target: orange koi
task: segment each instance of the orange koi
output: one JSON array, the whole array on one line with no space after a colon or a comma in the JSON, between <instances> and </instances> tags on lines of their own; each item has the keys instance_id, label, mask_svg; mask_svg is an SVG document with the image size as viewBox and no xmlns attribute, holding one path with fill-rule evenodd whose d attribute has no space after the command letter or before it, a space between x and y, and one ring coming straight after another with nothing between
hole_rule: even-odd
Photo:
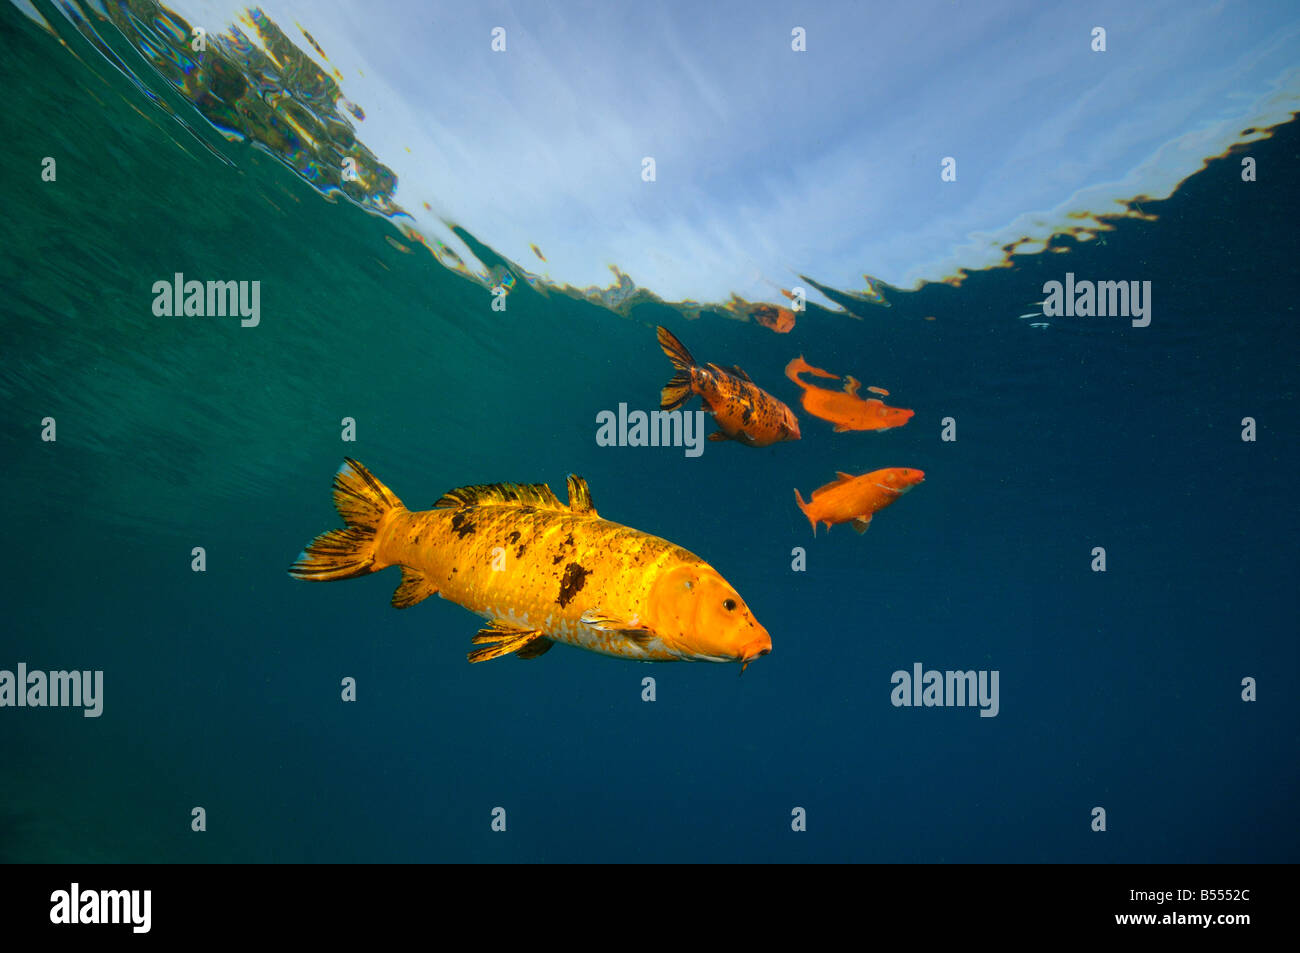
<instances>
[{"instance_id":1,"label":"orange koi","mask_svg":"<svg viewBox=\"0 0 1300 953\"><path fill-rule=\"evenodd\" d=\"M822 521L827 527L848 521L860 535L867 530L875 513L896 501L899 497L924 480L924 471L910 468L886 468L858 476L838 471L836 480L813 491L809 502L805 503L796 487L795 492L797 504L809 520L815 537L817 524Z\"/></svg>"},{"instance_id":2,"label":"orange koi","mask_svg":"<svg viewBox=\"0 0 1300 953\"><path fill-rule=\"evenodd\" d=\"M697 393L713 415L720 429L709 435L711 441L733 439L747 446L760 447L787 440L798 440L800 436L798 421L789 407L757 386L738 365L726 370L715 364L699 365L676 337L660 325L657 329L660 346L673 363L676 373L661 391L661 410L673 410L683 406Z\"/></svg>"},{"instance_id":3,"label":"orange koi","mask_svg":"<svg viewBox=\"0 0 1300 953\"><path fill-rule=\"evenodd\" d=\"M892 407L875 398L863 399L857 396L860 382L851 376L846 376L843 391L833 391L802 380L798 374L809 373L823 378L839 379L837 375L810 365L800 356L791 361L785 369L786 376L803 390L802 405L810 414L835 424L834 432L877 430L887 430L904 425L915 414L912 410Z\"/></svg>"},{"instance_id":4,"label":"orange koi","mask_svg":"<svg viewBox=\"0 0 1300 953\"><path fill-rule=\"evenodd\" d=\"M750 312L750 316L759 324L778 333L788 333L794 328L796 321L794 313L788 309L763 304L757 306Z\"/></svg>"},{"instance_id":5,"label":"orange koi","mask_svg":"<svg viewBox=\"0 0 1300 953\"><path fill-rule=\"evenodd\" d=\"M562 503L546 484L469 485L445 493L429 511L412 512L360 463L347 457L334 479L334 503L347 528L329 531L313 540L289 570L294 579L325 581L353 578L399 565L403 577L391 601L395 608L408 608L435 594L490 620L472 641L483 647L468 653L470 663L514 653L525 660L541 656L558 641L610 656L646 661L711 661L747 663L771 651L771 639L733 587L709 564L683 548L658 537L599 517L584 479L568 477L568 504Z\"/></svg>"}]
</instances>

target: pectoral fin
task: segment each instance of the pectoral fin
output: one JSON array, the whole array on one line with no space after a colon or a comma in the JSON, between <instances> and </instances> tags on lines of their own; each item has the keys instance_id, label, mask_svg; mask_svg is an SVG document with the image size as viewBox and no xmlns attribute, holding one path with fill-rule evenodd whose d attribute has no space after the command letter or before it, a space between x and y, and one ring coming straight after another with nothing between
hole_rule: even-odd
<instances>
[{"instance_id":1,"label":"pectoral fin","mask_svg":"<svg viewBox=\"0 0 1300 953\"><path fill-rule=\"evenodd\" d=\"M846 376L844 380L843 391L849 395L856 396L860 387L860 381L851 376Z\"/></svg>"},{"instance_id":2,"label":"pectoral fin","mask_svg":"<svg viewBox=\"0 0 1300 953\"><path fill-rule=\"evenodd\" d=\"M872 520L871 516L854 518L851 522L852 527L858 534L862 534L866 532L870 525Z\"/></svg>"},{"instance_id":3,"label":"pectoral fin","mask_svg":"<svg viewBox=\"0 0 1300 953\"><path fill-rule=\"evenodd\" d=\"M620 634L639 644L644 644L654 637L654 633L634 616L630 619L623 619L610 616L598 608L592 608L583 613L580 620L583 624L603 632L611 632Z\"/></svg>"},{"instance_id":4,"label":"pectoral fin","mask_svg":"<svg viewBox=\"0 0 1300 953\"><path fill-rule=\"evenodd\" d=\"M594 607L585 611L579 618L582 623L593 628L609 631L641 627L639 620L635 616L632 620L622 619L607 613L598 607Z\"/></svg>"},{"instance_id":5,"label":"pectoral fin","mask_svg":"<svg viewBox=\"0 0 1300 953\"><path fill-rule=\"evenodd\" d=\"M718 441L724 441L731 439L728 435L721 431L716 431L708 435L708 440L717 442Z\"/></svg>"},{"instance_id":6,"label":"pectoral fin","mask_svg":"<svg viewBox=\"0 0 1300 953\"><path fill-rule=\"evenodd\" d=\"M467 658L472 663L488 660L528 648L538 641L550 642L539 630L525 627L501 620L492 620L487 626L480 630L472 640L473 644L487 646L468 653ZM542 654L547 648L536 649L532 654L523 656L529 658Z\"/></svg>"},{"instance_id":7,"label":"pectoral fin","mask_svg":"<svg viewBox=\"0 0 1300 953\"><path fill-rule=\"evenodd\" d=\"M437 586L423 574L407 566L402 566L402 580L392 597L391 604L394 608L408 608L437 593Z\"/></svg>"}]
</instances>

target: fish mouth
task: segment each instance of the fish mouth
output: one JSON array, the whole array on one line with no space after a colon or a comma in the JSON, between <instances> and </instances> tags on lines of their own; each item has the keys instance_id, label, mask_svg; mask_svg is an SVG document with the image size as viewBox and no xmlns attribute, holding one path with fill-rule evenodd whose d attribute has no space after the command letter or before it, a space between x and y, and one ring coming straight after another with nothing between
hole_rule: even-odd
<instances>
[{"instance_id":1,"label":"fish mouth","mask_svg":"<svg viewBox=\"0 0 1300 953\"><path fill-rule=\"evenodd\" d=\"M766 644L752 652L753 643L742 653L740 675L743 675L751 661L755 658L769 654L771 650L770 639Z\"/></svg>"},{"instance_id":2,"label":"fish mouth","mask_svg":"<svg viewBox=\"0 0 1300 953\"><path fill-rule=\"evenodd\" d=\"M765 635L752 641L741 649L742 674L745 667L755 658L767 655L771 652L772 647L771 638Z\"/></svg>"}]
</instances>

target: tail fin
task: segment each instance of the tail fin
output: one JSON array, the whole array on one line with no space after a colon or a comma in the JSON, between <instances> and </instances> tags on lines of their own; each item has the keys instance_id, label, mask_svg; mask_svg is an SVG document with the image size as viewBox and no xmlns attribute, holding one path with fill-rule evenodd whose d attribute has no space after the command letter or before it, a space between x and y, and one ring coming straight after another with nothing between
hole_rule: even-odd
<instances>
[{"instance_id":1,"label":"tail fin","mask_svg":"<svg viewBox=\"0 0 1300 953\"><path fill-rule=\"evenodd\" d=\"M817 522L813 515L809 511L808 506L802 498L797 488L794 491L797 503L800 509L809 520L812 527L814 537L816 536Z\"/></svg>"},{"instance_id":2,"label":"tail fin","mask_svg":"<svg viewBox=\"0 0 1300 953\"><path fill-rule=\"evenodd\" d=\"M681 342L663 326L657 326L659 344L672 363L677 372L661 391L661 410L674 410L686 403L692 395L691 384L691 369L696 365L693 357Z\"/></svg>"},{"instance_id":3,"label":"tail fin","mask_svg":"<svg viewBox=\"0 0 1300 953\"><path fill-rule=\"evenodd\" d=\"M334 477L334 504L348 528L332 530L315 538L288 571L294 578L311 581L329 581L357 577L386 567L374 566L379 530L386 517L395 510L405 510L401 501L360 463L349 457Z\"/></svg>"}]
</instances>

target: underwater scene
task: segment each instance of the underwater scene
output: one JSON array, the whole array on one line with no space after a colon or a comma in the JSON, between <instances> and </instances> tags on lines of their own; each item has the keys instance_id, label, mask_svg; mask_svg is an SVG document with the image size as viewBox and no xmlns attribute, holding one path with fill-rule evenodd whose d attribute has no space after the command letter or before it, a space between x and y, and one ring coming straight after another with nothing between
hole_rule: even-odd
<instances>
[{"instance_id":1,"label":"underwater scene","mask_svg":"<svg viewBox=\"0 0 1300 953\"><path fill-rule=\"evenodd\" d=\"M1300 860L1297 436L1300 8L1288 3L891 4L476 4L14 0L0 5L7 207L0 230L6 625L0 638L0 860L12 863L548 862L1246 863Z\"/></svg>"}]
</instances>

